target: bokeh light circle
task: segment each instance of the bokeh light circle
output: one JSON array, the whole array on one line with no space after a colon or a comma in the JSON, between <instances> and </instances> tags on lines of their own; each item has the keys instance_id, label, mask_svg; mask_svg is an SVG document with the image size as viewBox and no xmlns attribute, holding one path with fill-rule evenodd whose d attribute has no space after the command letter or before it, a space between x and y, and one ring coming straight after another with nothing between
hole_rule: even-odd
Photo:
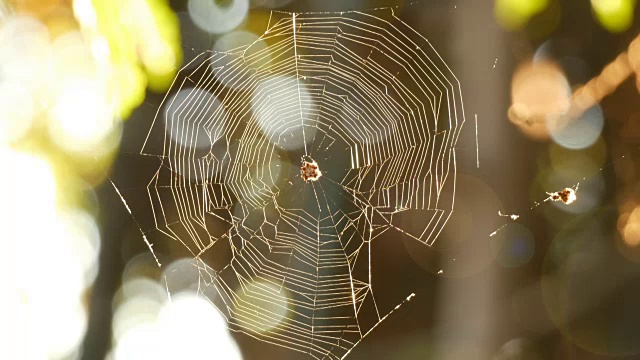
<instances>
[{"instance_id":1,"label":"bokeh light circle","mask_svg":"<svg viewBox=\"0 0 640 360\"><path fill-rule=\"evenodd\" d=\"M248 310L250 311L237 312L238 320L242 327L257 333L269 333L279 327L286 318L288 311L289 296L287 289L281 289L275 285L267 282L254 281L237 290L239 295L237 301L249 309L260 309L260 312Z\"/></svg>"},{"instance_id":2,"label":"bokeh light circle","mask_svg":"<svg viewBox=\"0 0 640 360\"><path fill-rule=\"evenodd\" d=\"M224 85L233 89L249 89L252 85L251 76L256 70L268 66L271 60L271 55L267 43L255 34L247 31L234 31L223 35L214 43L213 51L217 53L224 53L224 56L213 56L211 59L211 65L215 67L231 68L236 70L232 72L223 70L215 73L215 75Z\"/></svg>"},{"instance_id":3,"label":"bokeh light circle","mask_svg":"<svg viewBox=\"0 0 640 360\"><path fill-rule=\"evenodd\" d=\"M163 280L170 294L177 294L183 292L198 292L200 296L206 297L210 302L217 298L218 293L213 284L213 279L215 275L212 269L199 260L190 258L180 258L165 266L163 273Z\"/></svg>"},{"instance_id":4,"label":"bokeh light circle","mask_svg":"<svg viewBox=\"0 0 640 360\"><path fill-rule=\"evenodd\" d=\"M167 358L163 348L158 346L158 337L159 333L156 327L150 323L145 325L137 326L128 331L119 338L113 354L113 360L128 360L149 358L154 359L163 359Z\"/></svg>"},{"instance_id":5,"label":"bokeh light circle","mask_svg":"<svg viewBox=\"0 0 640 360\"><path fill-rule=\"evenodd\" d=\"M8 17L0 26L0 79L7 80L12 80L37 91L48 77L48 63L51 49L49 32L45 25L38 20L32 17L22 15Z\"/></svg>"},{"instance_id":6,"label":"bokeh light circle","mask_svg":"<svg viewBox=\"0 0 640 360\"><path fill-rule=\"evenodd\" d=\"M172 298L171 302L167 302L158 315L158 327L161 332L161 340L164 345L166 356L171 359L194 359L211 358L213 349L215 349L215 357L228 360L241 360L242 358L238 347L228 332L225 320L212 303L205 298L195 294L183 293Z\"/></svg>"},{"instance_id":7,"label":"bokeh light circle","mask_svg":"<svg viewBox=\"0 0 640 360\"><path fill-rule=\"evenodd\" d=\"M93 283L97 274L98 257L101 245L100 232L98 225L93 217L89 214L81 210L69 210L60 215L59 219L59 223L62 228L61 240L67 243L69 248L73 250L74 255L81 265L85 278L85 285L89 285Z\"/></svg>"},{"instance_id":8,"label":"bokeh light circle","mask_svg":"<svg viewBox=\"0 0 640 360\"><path fill-rule=\"evenodd\" d=\"M34 321L31 335L35 338L44 339L43 343L47 349L48 359L60 359L69 358L74 352L83 339L87 326L87 315L85 309L80 303L74 304L66 304L66 306L41 308L42 312L35 312L34 315L40 315L32 320Z\"/></svg>"},{"instance_id":9,"label":"bokeh light circle","mask_svg":"<svg viewBox=\"0 0 640 360\"><path fill-rule=\"evenodd\" d=\"M584 177L584 175L580 176L580 174L596 174L605 164L607 160L607 147L604 140L601 136L592 146L582 149L575 150L566 148L553 142L549 144L548 152L551 168L554 173L568 181L572 179Z\"/></svg>"},{"instance_id":10,"label":"bokeh light circle","mask_svg":"<svg viewBox=\"0 0 640 360\"><path fill-rule=\"evenodd\" d=\"M156 281L145 277L137 277L125 280L114 299L114 307L117 307L122 302L135 298L147 298L159 303L160 303L168 298L166 288Z\"/></svg>"},{"instance_id":11,"label":"bokeh light circle","mask_svg":"<svg viewBox=\"0 0 640 360\"><path fill-rule=\"evenodd\" d=\"M575 214L587 213L601 204L604 194L606 184L603 175L599 173L591 175L586 179L583 179L585 173L577 166L581 165L578 161L575 168L567 168L562 172L557 172L552 169L545 169L538 174L530 189L530 198L532 202L540 203L549 196L548 193L553 193L568 187L572 188L579 183L577 192L576 193L577 199L570 204L566 204L561 201L555 201L547 200L544 205L536 207L551 223L560 225L566 220L562 217L558 217L558 213ZM581 182L576 181L582 179Z\"/></svg>"},{"instance_id":12,"label":"bokeh light circle","mask_svg":"<svg viewBox=\"0 0 640 360\"><path fill-rule=\"evenodd\" d=\"M302 81L293 77L281 76L275 76L266 79L258 85L254 91L251 103L258 125L267 138L273 143L278 145L286 150L294 150L302 148L310 143L314 138L317 128L309 124L303 124L299 116L291 116L292 111L300 111L298 107L302 106L307 109L316 107L313 98Z\"/></svg>"},{"instance_id":13,"label":"bokeh light circle","mask_svg":"<svg viewBox=\"0 0 640 360\"><path fill-rule=\"evenodd\" d=\"M143 277L153 279L158 279L161 275L161 271L158 267L154 256L149 252L142 252L132 257L125 266L122 276L123 283L139 277Z\"/></svg>"},{"instance_id":14,"label":"bokeh light circle","mask_svg":"<svg viewBox=\"0 0 640 360\"><path fill-rule=\"evenodd\" d=\"M116 128L113 116L113 109L106 101L106 97L99 84L93 81L76 80L78 81L70 81L63 86L55 101L51 116L51 121L49 125L49 131L52 138L58 146L68 151L81 153L92 152L93 148L98 145L110 135Z\"/></svg>"},{"instance_id":15,"label":"bokeh light circle","mask_svg":"<svg viewBox=\"0 0 640 360\"><path fill-rule=\"evenodd\" d=\"M213 34L221 34L232 30L242 23L248 14L249 6L249 0L231 0L229 4L221 5L215 1L209 0L189 0L187 5L189 14L192 20L200 29Z\"/></svg>"},{"instance_id":16,"label":"bokeh light circle","mask_svg":"<svg viewBox=\"0 0 640 360\"><path fill-rule=\"evenodd\" d=\"M223 135L225 128L224 120L225 118L225 110L221 103L213 94L198 88L185 88L174 94L167 100L165 108L163 110L163 118L165 125L165 130L172 140L187 148L187 150L201 149L207 149ZM217 122L212 124L212 120Z\"/></svg>"},{"instance_id":17,"label":"bokeh light circle","mask_svg":"<svg viewBox=\"0 0 640 360\"><path fill-rule=\"evenodd\" d=\"M549 60L543 59L535 62L525 62L518 66L512 78L511 91L512 104L508 112L509 119L514 123L526 134L536 139L547 139L550 131L544 125L546 121L560 117L568 111L570 104L571 89L565 75L560 66Z\"/></svg>"},{"instance_id":18,"label":"bokeh light circle","mask_svg":"<svg viewBox=\"0 0 640 360\"><path fill-rule=\"evenodd\" d=\"M594 144L600 136L604 127L604 116L600 105L595 105L585 112L576 120L567 120L556 117L551 117L547 119L547 124L552 138L557 144L570 149L584 149Z\"/></svg>"},{"instance_id":19,"label":"bokeh light circle","mask_svg":"<svg viewBox=\"0 0 640 360\"><path fill-rule=\"evenodd\" d=\"M22 137L28 132L32 125L34 116L36 112L36 104L30 91L19 84L0 80L0 142L10 143L17 140Z\"/></svg>"},{"instance_id":20,"label":"bokeh light circle","mask_svg":"<svg viewBox=\"0 0 640 360\"><path fill-rule=\"evenodd\" d=\"M162 306L162 302L146 297L134 297L127 300L118 306L113 315L112 326L113 337L118 341L124 337L130 330L144 325L153 324L156 322L158 312L159 312Z\"/></svg>"}]
</instances>

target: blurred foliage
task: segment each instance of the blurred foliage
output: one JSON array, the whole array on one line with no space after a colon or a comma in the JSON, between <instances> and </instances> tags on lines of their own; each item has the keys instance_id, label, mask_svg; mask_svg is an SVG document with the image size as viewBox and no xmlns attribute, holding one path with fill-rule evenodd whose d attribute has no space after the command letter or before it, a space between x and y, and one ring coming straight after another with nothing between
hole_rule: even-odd
<instances>
[{"instance_id":1,"label":"blurred foliage","mask_svg":"<svg viewBox=\"0 0 640 360\"><path fill-rule=\"evenodd\" d=\"M505 30L516 30L520 29L527 24L532 17L545 11L552 3L550 0L496 0L494 7L494 14L497 21ZM636 0L591 0L592 7L595 19L608 31L615 33L623 32L629 29L633 23Z\"/></svg>"},{"instance_id":2,"label":"blurred foliage","mask_svg":"<svg viewBox=\"0 0 640 360\"><path fill-rule=\"evenodd\" d=\"M26 13L39 18L49 25L56 27L61 14L67 13L71 4L77 22L94 51L94 55L99 55L98 62L107 62L109 66L109 88L117 100L115 115L122 119L129 117L132 111L143 102L146 88L159 92L166 90L173 79L182 60L182 55L179 22L177 17L170 7L168 0L75 0L71 1L51 0L9 0L9 5L18 13ZM60 31L50 28L53 36ZM108 47L104 47L101 43L106 41Z\"/></svg>"},{"instance_id":3,"label":"blurred foliage","mask_svg":"<svg viewBox=\"0 0 640 360\"><path fill-rule=\"evenodd\" d=\"M621 32L628 30L632 24L634 18L635 0L591 0L592 7L596 18L603 27L609 31L614 33Z\"/></svg>"},{"instance_id":4,"label":"blurred foliage","mask_svg":"<svg viewBox=\"0 0 640 360\"><path fill-rule=\"evenodd\" d=\"M498 22L503 28L511 30L519 29L526 24L531 17L545 10L549 4L549 0L496 0L494 10L495 16Z\"/></svg>"},{"instance_id":5,"label":"blurred foliage","mask_svg":"<svg viewBox=\"0 0 640 360\"><path fill-rule=\"evenodd\" d=\"M94 30L108 42L113 73L112 84L119 95L119 116L125 118L129 116L132 110L142 103L147 85L151 90L160 92L166 89L176 75L177 69L182 60L181 44L178 19L166 0L84 0L91 1L95 10L94 16L89 12L84 13L77 9L90 8L74 5L76 14L82 25L90 31ZM77 0L77 4L83 0Z\"/></svg>"}]
</instances>

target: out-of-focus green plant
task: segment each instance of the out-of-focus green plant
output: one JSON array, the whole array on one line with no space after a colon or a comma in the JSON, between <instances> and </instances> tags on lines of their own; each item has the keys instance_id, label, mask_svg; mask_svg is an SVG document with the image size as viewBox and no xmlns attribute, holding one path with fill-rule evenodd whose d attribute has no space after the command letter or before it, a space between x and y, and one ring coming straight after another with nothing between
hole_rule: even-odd
<instances>
[{"instance_id":1,"label":"out-of-focus green plant","mask_svg":"<svg viewBox=\"0 0 640 360\"><path fill-rule=\"evenodd\" d=\"M596 18L603 27L609 31L614 33L621 32L628 30L632 24L634 19L635 0L591 0L592 7Z\"/></svg>"},{"instance_id":2,"label":"out-of-focus green plant","mask_svg":"<svg viewBox=\"0 0 640 360\"><path fill-rule=\"evenodd\" d=\"M176 15L170 8L167 0L74 0L74 12L84 31L95 37L106 39L108 46L108 59L112 73L109 84L113 93L117 94L117 115L122 118L128 117L133 109L140 105L144 99L145 90L147 86L154 91L163 91L168 87L175 76L182 59L179 23Z\"/></svg>"},{"instance_id":3,"label":"out-of-focus green plant","mask_svg":"<svg viewBox=\"0 0 640 360\"><path fill-rule=\"evenodd\" d=\"M494 14L499 24L504 28L508 30L516 30L521 28L528 23L531 18L545 10L550 4L550 0L495 0L494 10ZM596 20L607 30L614 33L621 32L628 30L633 23L636 0L591 0L592 7Z\"/></svg>"},{"instance_id":4,"label":"out-of-focus green plant","mask_svg":"<svg viewBox=\"0 0 640 360\"><path fill-rule=\"evenodd\" d=\"M549 0L495 0L494 14L499 24L505 29L514 30L520 28L526 24L531 17L545 10L549 4Z\"/></svg>"}]
</instances>

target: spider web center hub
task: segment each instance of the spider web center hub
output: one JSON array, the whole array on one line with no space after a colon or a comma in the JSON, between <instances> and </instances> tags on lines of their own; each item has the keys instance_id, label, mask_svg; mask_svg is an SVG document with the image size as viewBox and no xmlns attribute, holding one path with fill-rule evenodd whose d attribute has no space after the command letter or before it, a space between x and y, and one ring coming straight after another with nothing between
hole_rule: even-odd
<instances>
[{"instance_id":1,"label":"spider web center hub","mask_svg":"<svg viewBox=\"0 0 640 360\"><path fill-rule=\"evenodd\" d=\"M322 174L316 161L310 158L302 160L302 165L300 169L301 177L305 182L316 181L322 176Z\"/></svg>"}]
</instances>

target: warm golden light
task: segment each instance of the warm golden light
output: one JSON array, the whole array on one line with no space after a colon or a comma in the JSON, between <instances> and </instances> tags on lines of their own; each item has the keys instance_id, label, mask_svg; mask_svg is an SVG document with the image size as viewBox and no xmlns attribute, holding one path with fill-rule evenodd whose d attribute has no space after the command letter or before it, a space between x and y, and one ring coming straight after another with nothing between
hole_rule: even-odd
<instances>
[{"instance_id":1,"label":"warm golden light","mask_svg":"<svg viewBox=\"0 0 640 360\"><path fill-rule=\"evenodd\" d=\"M570 104L570 89L569 84L561 68L551 61L543 60L535 62L528 62L519 66L512 79L512 104L508 114L511 121L518 125L520 129L528 135L535 138L544 139L549 135L548 120L561 117L568 111Z\"/></svg>"},{"instance_id":2,"label":"warm golden light","mask_svg":"<svg viewBox=\"0 0 640 360\"><path fill-rule=\"evenodd\" d=\"M638 38L630 44L629 53L623 52L604 68L602 72L584 85L576 89L571 96L567 96L565 92L569 92L569 85L560 67L546 60L523 64L516 70L512 82L512 105L508 112L509 119L518 125L522 131L533 138L544 139L548 138L549 132L560 131L580 119L593 123L587 127L600 127L599 123L603 122L601 111L599 104L603 99L618 88L640 64L640 41ZM568 146L576 148L583 148L592 144L596 136L591 136L593 140L579 146ZM601 129L592 132L598 136Z\"/></svg>"},{"instance_id":3,"label":"warm golden light","mask_svg":"<svg viewBox=\"0 0 640 360\"><path fill-rule=\"evenodd\" d=\"M629 215L625 216L626 220L626 224L624 224L622 235L624 240L627 245L632 246L636 246L640 244L640 207L636 207Z\"/></svg>"},{"instance_id":4,"label":"warm golden light","mask_svg":"<svg viewBox=\"0 0 640 360\"><path fill-rule=\"evenodd\" d=\"M630 44L628 48L628 60L631 67L634 72L639 73L640 71L640 37L636 37Z\"/></svg>"},{"instance_id":5,"label":"warm golden light","mask_svg":"<svg viewBox=\"0 0 640 360\"><path fill-rule=\"evenodd\" d=\"M631 74L631 70L628 56L625 51L612 62L607 65L600 74L581 87L575 90L573 95L571 108L568 114L570 118L575 118L579 116L588 109L599 103L605 97L611 93Z\"/></svg>"}]
</instances>

